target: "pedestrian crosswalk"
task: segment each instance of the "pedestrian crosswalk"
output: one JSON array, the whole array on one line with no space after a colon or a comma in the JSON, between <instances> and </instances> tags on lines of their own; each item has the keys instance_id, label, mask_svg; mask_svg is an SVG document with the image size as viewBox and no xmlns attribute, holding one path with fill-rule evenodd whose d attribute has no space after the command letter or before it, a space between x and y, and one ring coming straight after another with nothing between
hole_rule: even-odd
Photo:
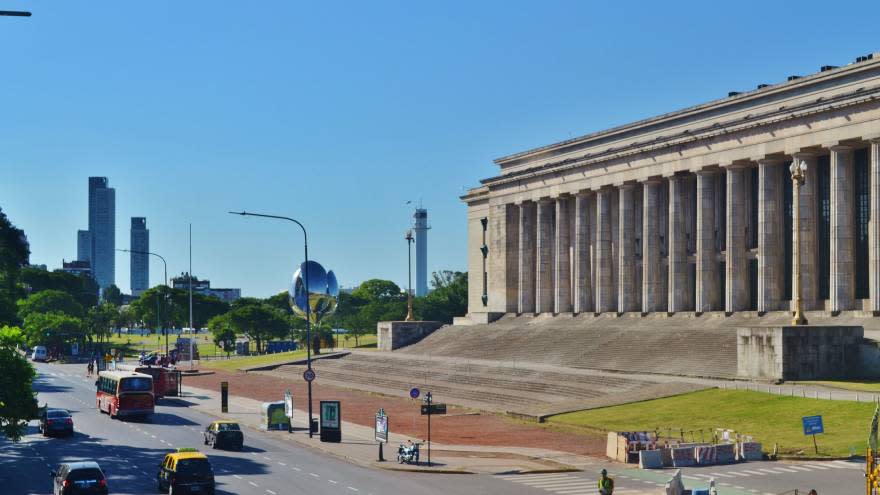
<instances>
[{"instance_id":1,"label":"pedestrian crosswalk","mask_svg":"<svg viewBox=\"0 0 880 495\"><path fill-rule=\"evenodd\" d=\"M549 474L515 475L509 475L499 476L499 478L532 488L562 495L577 495L586 494L595 495L597 491L597 481L584 478L565 473L547 473ZM630 486L624 486L621 479L617 479L617 485L614 491L615 495L658 495L666 493L663 489L654 483L632 479L627 481Z\"/></svg>"}]
</instances>

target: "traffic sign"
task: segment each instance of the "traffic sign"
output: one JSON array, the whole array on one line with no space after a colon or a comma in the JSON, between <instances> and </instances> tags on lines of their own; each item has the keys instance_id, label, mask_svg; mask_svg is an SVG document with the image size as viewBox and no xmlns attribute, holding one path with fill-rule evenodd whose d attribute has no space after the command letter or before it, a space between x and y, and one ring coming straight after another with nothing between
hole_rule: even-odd
<instances>
[{"instance_id":1,"label":"traffic sign","mask_svg":"<svg viewBox=\"0 0 880 495\"><path fill-rule=\"evenodd\" d=\"M413 399L415 399L419 397L420 395L420 391L419 389L414 387L409 392L409 396Z\"/></svg>"},{"instance_id":2,"label":"traffic sign","mask_svg":"<svg viewBox=\"0 0 880 495\"><path fill-rule=\"evenodd\" d=\"M444 416L447 412L446 404L439 403L441 404L425 404L421 406L421 414L424 415L429 415L427 414L435 415L439 414Z\"/></svg>"},{"instance_id":3,"label":"traffic sign","mask_svg":"<svg viewBox=\"0 0 880 495\"><path fill-rule=\"evenodd\" d=\"M824 433L824 428L821 414L816 416L808 416L802 418L804 435L812 435Z\"/></svg>"},{"instance_id":4,"label":"traffic sign","mask_svg":"<svg viewBox=\"0 0 880 495\"><path fill-rule=\"evenodd\" d=\"M304 381L311 382L316 378L316 375L313 369L309 368L303 374Z\"/></svg>"}]
</instances>

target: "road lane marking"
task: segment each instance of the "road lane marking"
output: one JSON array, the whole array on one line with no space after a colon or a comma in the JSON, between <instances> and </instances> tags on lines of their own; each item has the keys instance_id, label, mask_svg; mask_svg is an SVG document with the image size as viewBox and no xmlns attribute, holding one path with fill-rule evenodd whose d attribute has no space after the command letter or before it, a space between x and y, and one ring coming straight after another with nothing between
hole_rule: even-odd
<instances>
[{"instance_id":1,"label":"road lane marking","mask_svg":"<svg viewBox=\"0 0 880 495\"><path fill-rule=\"evenodd\" d=\"M332 484L337 484L337 481L331 480L328 479L328 482Z\"/></svg>"},{"instance_id":2,"label":"road lane marking","mask_svg":"<svg viewBox=\"0 0 880 495\"><path fill-rule=\"evenodd\" d=\"M354 491L360 491L356 488L351 486L347 486L348 489Z\"/></svg>"},{"instance_id":3,"label":"road lane marking","mask_svg":"<svg viewBox=\"0 0 880 495\"><path fill-rule=\"evenodd\" d=\"M256 487L260 486L259 485L252 481L249 481L248 483L253 486Z\"/></svg>"},{"instance_id":4,"label":"road lane marking","mask_svg":"<svg viewBox=\"0 0 880 495\"><path fill-rule=\"evenodd\" d=\"M278 461L278 464L282 466L286 466L286 464L282 462Z\"/></svg>"},{"instance_id":5,"label":"road lane marking","mask_svg":"<svg viewBox=\"0 0 880 495\"><path fill-rule=\"evenodd\" d=\"M266 492L270 494L271 495L277 495L276 492L272 491L273 490L266 489Z\"/></svg>"},{"instance_id":6,"label":"road lane marking","mask_svg":"<svg viewBox=\"0 0 880 495\"><path fill-rule=\"evenodd\" d=\"M309 475L317 478L321 478L320 477L318 474L314 473L311 473L310 471Z\"/></svg>"},{"instance_id":7,"label":"road lane marking","mask_svg":"<svg viewBox=\"0 0 880 495\"><path fill-rule=\"evenodd\" d=\"M234 477L240 480L243 479L242 477L236 474L233 474L233 478Z\"/></svg>"},{"instance_id":8,"label":"road lane marking","mask_svg":"<svg viewBox=\"0 0 880 495\"><path fill-rule=\"evenodd\" d=\"M294 467L291 469L294 469L296 471L300 471L302 470L298 467Z\"/></svg>"}]
</instances>

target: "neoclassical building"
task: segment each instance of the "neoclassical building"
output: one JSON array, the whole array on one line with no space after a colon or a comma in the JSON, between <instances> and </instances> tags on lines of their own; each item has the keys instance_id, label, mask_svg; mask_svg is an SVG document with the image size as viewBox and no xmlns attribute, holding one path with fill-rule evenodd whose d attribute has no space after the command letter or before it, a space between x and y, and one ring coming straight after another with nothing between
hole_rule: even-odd
<instances>
[{"instance_id":1,"label":"neoclassical building","mask_svg":"<svg viewBox=\"0 0 880 495\"><path fill-rule=\"evenodd\" d=\"M490 320L501 314L667 312L767 312L793 309L793 184L789 168L792 162L807 164L805 182L799 189L801 273L805 310L870 316L880 314L880 87L880 54L873 54L842 67L824 66L818 73L767 85L708 103L497 159L499 175L486 179L462 197L468 207L469 314L472 320Z\"/></svg>"}]
</instances>

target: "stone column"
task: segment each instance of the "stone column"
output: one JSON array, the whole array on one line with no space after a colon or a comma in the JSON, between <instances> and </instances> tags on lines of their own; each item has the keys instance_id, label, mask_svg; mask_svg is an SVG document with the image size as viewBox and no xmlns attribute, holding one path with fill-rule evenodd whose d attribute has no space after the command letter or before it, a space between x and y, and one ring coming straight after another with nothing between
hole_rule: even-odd
<instances>
[{"instance_id":1,"label":"stone column","mask_svg":"<svg viewBox=\"0 0 880 495\"><path fill-rule=\"evenodd\" d=\"M804 184L799 187L800 235L800 267L803 309L808 310L816 309L818 289L818 226L817 183L818 177L816 156L814 154L797 152L793 156L793 160L799 163L803 159L807 164ZM796 290L794 276L792 276L792 306L790 310L794 311L794 299L796 299ZM799 262L793 258L792 274L794 274L794 264ZM789 173L783 180L791 180Z\"/></svg>"},{"instance_id":2,"label":"stone column","mask_svg":"<svg viewBox=\"0 0 880 495\"><path fill-rule=\"evenodd\" d=\"M574 292L572 297L573 301L573 312L578 313L592 312L593 308L592 302L590 244L591 215L590 200L588 193L581 193L575 196L575 211L574 216L575 230L572 267Z\"/></svg>"},{"instance_id":3,"label":"stone column","mask_svg":"<svg viewBox=\"0 0 880 495\"><path fill-rule=\"evenodd\" d=\"M689 293L687 289L688 282L687 269L686 234L684 195L685 179L681 176L675 175L669 178L668 201L668 218L669 222L668 229L669 240L668 263L668 302L667 311L672 312L684 311L689 309L687 302Z\"/></svg>"},{"instance_id":4,"label":"stone column","mask_svg":"<svg viewBox=\"0 0 880 495\"><path fill-rule=\"evenodd\" d=\"M519 247L520 251L519 262L519 276L518 313L535 313L536 296L535 292L536 258L536 206L534 202L527 201L521 204L519 210L519 234L520 238Z\"/></svg>"},{"instance_id":5,"label":"stone column","mask_svg":"<svg viewBox=\"0 0 880 495\"><path fill-rule=\"evenodd\" d=\"M830 163L830 196L831 210L830 233L830 295L832 312L852 309L854 300L854 258L853 177L852 148L845 146L832 146L831 150Z\"/></svg>"},{"instance_id":6,"label":"stone column","mask_svg":"<svg viewBox=\"0 0 880 495\"><path fill-rule=\"evenodd\" d=\"M537 206L537 238L536 247L537 251L536 274L536 313L552 313L554 309L553 274L554 268L553 264L554 224L554 204L552 200L546 199L540 199Z\"/></svg>"},{"instance_id":7,"label":"stone column","mask_svg":"<svg viewBox=\"0 0 880 495\"><path fill-rule=\"evenodd\" d=\"M716 223L715 218L715 179L716 173L712 171L697 171L697 211L696 254L696 311L701 313L716 310L720 307L718 288L718 267L715 234Z\"/></svg>"},{"instance_id":8,"label":"stone column","mask_svg":"<svg viewBox=\"0 0 880 495\"><path fill-rule=\"evenodd\" d=\"M555 258L555 287L554 300L556 313L572 313L571 286L571 267L570 258L571 254L570 201L569 196L562 196L556 199Z\"/></svg>"},{"instance_id":9,"label":"stone column","mask_svg":"<svg viewBox=\"0 0 880 495\"><path fill-rule=\"evenodd\" d=\"M611 196L611 190L606 188L597 191L596 196L596 268L596 312L601 313L615 311L615 301L617 295L613 293L612 272L612 265L614 260L612 259Z\"/></svg>"},{"instance_id":10,"label":"stone column","mask_svg":"<svg viewBox=\"0 0 880 495\"><path fill-rule=\"evenodd\" d=\"M638 299L635 293L636 289L635 284L636 275L635 256L635 204L634 197L635 185L630 183L622 185L619 189L619 197L618 218L619 222L618 233L618 311L622 312L639 311Z\"/></svg>"},{"instance_id":11,"label":"stone column","mask_svg":"<svg viewBox=\"0 0 880 495\"><path fill-rule=\"evenodd\" d=\"M759 159L758 215L758 312L776 310L782 298L782 289L784 281L784 273L782 266L784 255L782 240L782 224L783 214L780 201L780 192L783 191L781 161L772 159Z\"/></svg>"},{"instance_id":12,"label":"stone column","mask_svg":"<svg viewBox=\"0 0 880 495\"><path fill-rule=\"evenodd\" d=\"M876 316L880 311L880 225L877 224L880 220L880 138L870 140L870 192L869 237L869 287L870 309Z\"/></svg>"},{"instance_id":13,"label":"stone column","mask_svg":"<svg viewBox=\"0 0 880 495\"><path fill-rule=\"evenodd\" d=\"M642 241L643 245L642 304L642 311L645 313L661 311L665 310L665 295L662 290L662 268L660 256L660 214L661 198L660 194L661 180L649 180L643 183L643 232Z\"/></svg>"},{"instance_id":14,"label":"stone column","mask_svg":"<svg viewBox=\"0 0 880 495\"><path fill-rule=\"evenodd\" d=\"M726 284L725 293L725 310L729 313L745 310L748 304L748 267L745 250L746 242L745 231L748 219L746 215L745 180L746 176L745 169L740 166L731 165L726 168L727 179L726 210L727 214L725 280Z\"/></svg>"},{"instance_id":15,"label":"stone column","mask_svg":"<svg viewBox=\"0 0 880 495\"><path fill-rule=\"evenodd\" d=\"M518 210L515 204L497 204L490 206L488 233L488 307L489 311L504 313L517 311L519 241L518 228Z\"/></svg>"}]
</instances>

